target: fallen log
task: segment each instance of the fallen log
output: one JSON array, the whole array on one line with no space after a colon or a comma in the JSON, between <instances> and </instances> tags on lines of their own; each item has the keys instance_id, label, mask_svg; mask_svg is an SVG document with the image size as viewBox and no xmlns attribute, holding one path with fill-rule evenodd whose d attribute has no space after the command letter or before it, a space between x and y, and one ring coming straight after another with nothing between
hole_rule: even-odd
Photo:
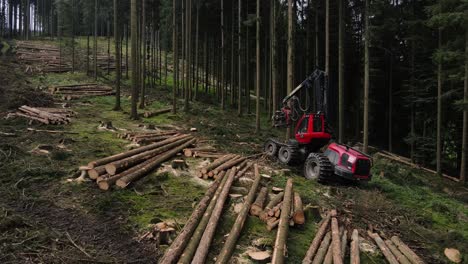
<instances>
[{"instance_id":1,"label":"fallen log","mask_svg":"<svg viewBox=\"0 0 468 264\"><path fill-rule=\"evenodd\" d=\"M288 234L289 224L289 219L291 208L291 204L293 197L293 181L291 177L287 181L285 189L283 202L281 210L280 222L279 222L277 235L276 237L272 260L272 263L276 263L280 264L284 263L284 260L286 248L286 243Z\"/></svg>"},{"instance_id":2,"label":"fallen log","mask_svg":"<svg viewBox=\"0 0 468 264\"><path fill-rule=\"evenodd\" d=\"M301 225L305 223L305 218L303 208L302 200L300 196L296 191L294 194L294 198L293 214L292 218L295 224L297 224Z\"/></svg>"},{"instance_id":3,"label":"fallen log","mask_svg":"<svg viewBox=\"0 0 468 264\"><path fill-rule=\"evenodd\" d=\"M329 247L331 243L331 232L327 232L325 236L321 242L319 247L313 260L311 263L314 264L322 264L327 252Z\"/></svg>"},{"instance_id":4,"label":"fallen log","mask_svg":"<svg viewBox=\"0 0 468 264\"><path fill-rule=\"evenodd\" d=\"M356 229L354 229L351 237L350 256L350 264L360 264L360 260L359 241L359 237L358 230Z\"/></svg>"},{"instance_id":5,"label":"fallen log","mask_svg":"<svg viewBox=\"0 0 468 264\"><path fill-rule=\"evenodd\" d=\"M216 152L216 149L210 146L206 147L189 148L184 150L184 154L186 157L190 157L194 156L195 152L200 152L204 153L208 152Z\"/></svg>"},{"instance_id":6,"label":"fallen log","mask_svg":"<svg viewBox=\"0 0 468 264\"><path fill-rule=\"evenodd\" d=\"M277 205L282 201L283 201L284 192L280 192L271 199L267 205L266 204L265 210L270 210Z\"/></svg>"},{"instance_id":7,"label":"fallen log","mask_svg":"<svg viewBox=\"0 0 468 264\"><path fill-rule=\"evenodd\" d=\"M372 233L369 229L368 234L369 236L374 239L374 240L389 263L392 264L399 264L399 263L395 257L391 252L384 242L377 233Z\"/></svg>"},{"instance_id":8,"label":"fallen log","mask_svg":"<svg viewBox=\"0 0 468 264\"><path fill-rule=\"evenodd\" d=\"M161 114L168 113L172 111L172 108L166 108L168 109L163 109L155 111L148 111L144 113L144 117L147 118L153 117Z\"/></svg>"},{"instance_id":9,"label":"fallen log","mask_svg":"<svg viewBox=\"0 0 468 264\"><path fill-rule=\"evenodd\" d=\"M181 136L171 138L166 140L149 145L124 152L120 153L94 161L88 163L88 167L92 169L94 167L103 165L132 156L140 153L146 151L153 149L178 140L182 138L189 137L189 135L179 135Z\"/></svg>"},{"instance_id":10,"label":"fallen log","mask_svg":"<svg viewBox=\"0 0 468 264\"><path fill-rule=\"evenodd\" d=\"M273 217L267 220L267 230L270 231L271 231L279 225L280 219L275 218L277 217Z\"/></svg>"},{"instance_id":11,"label":"fallen log","mask_svg":"<svg viewBox=\"0 0 468 264\"><path fill-rule=\"evenodd\" d=\"M219 175L219 178L222 178L222 181L215 193L208 206L193 234L179 259L177 263L180 264L189 264L193 257L197 248L208 223L213 212L213 210L220 194L226 182L228 177L224 171Z\"/></svg>"},{"instance_id":12,"label":"fallen log","mask_svg":"<svg viewBox=\"0 0 468 264\"><path fill-rule=\"evenodd\" d=\"M105 169L109 175L114 175L122 171L143 161L162 153L180 145L181 144L186 142L192 139L191 137L186 137L173 142L171 142L157 148L147 151L138 154L121 160L110 163L105 165Z\"/></svg>"},{"instance_id":13,"label":"fallen log","mask_svg":"<svg viewBox=\"0 0 468 264\"><path fill-rule=\"evenodd\" d=\"M194 264L201 264L205 263L208 252L210 246L219 220L223 209L224 204L229 193L229 190L233 182L236 171L236 167L230 169L227 180L216 203L215 207L209 221L204 233L201 239L193 259L191 263Z\"/></svg>"},{"instance_id":14,"label":"fallen log","mask_svg":"<svg viewBox=\"0 0 468 264\"><path fill-rule=\"evenodd\" d=\"M223 176L219 176L211 185L192 213L189 219L179 234L170 246L166 251L164 255L159 262L161 264L174 264L178 259L181 255L198 225L211 201L217 190L221 182L224 178Z\"/></svg>"},{"instance_id":15,"label":"fallen log","mask_svg":"<svg viewBox=\"0 0 468 264\"><path fill-rule=\"evenodd\" d=\"M207 174L210 171L214 169L225 162L233 157L233 155L226 155L216 160L207 166L201 169L201 171L203 174Z\"/></svg>"},{"instance_id":16,"label":"fallen log","mask_svg":"<svg viewBox=\"0 0 468 264\"><path fill-rule=\"evenodd\" d=\"M157 156L151 159L151 162L139 170L135 172L128 174L117 180L116 185L121 188L125 188L127 186L132 182L137 180L153 170L163 162L169 159L174 156L185 148L195 143L197 139L192 139L186 142L179 146L171 150Z\"/></svg>"},{"instance_id":17,"label":"fallen log","mask_svg":"<svg viewBox=\"0 0 468 264\"><path fill-rule=\"evenodd\" d=\"M333 262L333 243L330 243L329 248L328 246L327 252L324 259L323 264L332 264Z\"/></svg>"},{"instance_id":18,"label":"fallen log","mask_svg":"<svg viewBox=\"0 0 468 264\"><path fill-rule=\"evenodd\" d=\"M385 243L390 250L390 251L395 257L399 263L404 264L411 264L411 263L400 251L395 245L393 242L387 239L386 241L385 239Z\"/></svg>"},{"instance_id":19,"label":"fallen log","mask_svg":"<svg viewBox=\"0 0 468 264\"><path fill-rule=\"evenodd\" d=\"M398 248L412 263L417 264L424 264L424 261L412 250L402 241L401 241L399 237L395 236L393 236L392 235L391 240Z\"/></svg>"},{"instance_id":20,"label":"fallen log","mask_svg":"<svg viewBox=\"0 0 468 264\"><path fill-rule=\"evenodd\" d=\"M208 152L202 152L196 151L195 153L194 151L193 157L206 158L219 158L225 155L223 154L214 153Z\"/></svg>"},{"instance_id":21,"label":"fallen log","mask_svg":"<svg viewBox=\"0 0 468 264\"><path fill-rule=\"evenodd\" d=\"M222 170L228 169L238 164L244 160L246 159L243 157L239 157L235 159L233 159L219 166L215 169L213 171L214 174L217 174Z\"/></svg>"},{"instance_id":22,"label":"fallen log","mask_svg":"<svg viewBox=\"0 0 468 264\"><path fill-rule=\"evenodd\" d=\"M258 217L263 210L264 204L265 203L268 192L268 190L266 187L262 187L255 201L252 205L250 209L250 214Z\"/></svg>"},{"instance_id":23,"label":"fallen log","mask_svg":"<svg viewBox=\"0 0 468 264\"><path fill-rule=\"evenodd\" d=\"M249 210L254 200L261 178L259 172L258 165L254 163L254 169L255 179L253 184L246 198L242 208L236 219L236 220L222 249L220 254L218 255L216 263L220 264L223 263L228 263L234 250L236 243L244 225L246 219L248 215ZM267 189L264 186L261 191L265 190ZM264 196L266 197L266 191Z\"/></svg>"},{"instance_id":24,"label":"fallen log","mask_svg":"<svg viewBox=\"0 0 468 264\"><path fill-rule=\"evenodd\" d=\"M252 167L253 163L249 162L247 164L242 170L238 171L237 175L235 176L235 180L237 180L243 176L244 176L245 173Z\"/></svg>"},{"instance_id":25,"label":"fallen log","mask_svg":"<svg viewBox=\"0 0 468 264\"><path fill-rule=\"evenodd\" d=\"M98 166L100 167L96 167L87 171L89 178L95 180L101 175L106 174L106 171L105 166Z\"/></svg>"},{"instance_id":26,"label":"fallen log","mask_svg":"<svg viewBox=\"0 0 468 264\"><path fill-rule=\"evenodd\" d=\"M323 238L324 237L330 222L331 218L331 214L326 214L328 215L324 218L322 223L317 231L317 232L303 260L303 264L308 264L312 263L312 261L318 249Z\"/></svg>"},{"instance_id":27,"label":"fallen log","mask_svg":"<svg viewBox=\"0 0 468 264\"><path fill-rule=\"evenodd\" d=\"M341 264L343 263L341 249L341 244L340 233L338 223L338 219L337 221L336 217L332 217L331 222L332 235L333 255L333 263L336 264Z\"/></svg>"},{"instance_id":28,"label":"fallen log","mask_svg":"<svg viewBox=\"0 0 468 264\"><path fill-rule=\"evenodd\" d=\"M347 246L348 240L347 232L346 228L343 232L341 239L341 251L342 259L344 260L346 253Z\"/></svg>"}]
</instances>

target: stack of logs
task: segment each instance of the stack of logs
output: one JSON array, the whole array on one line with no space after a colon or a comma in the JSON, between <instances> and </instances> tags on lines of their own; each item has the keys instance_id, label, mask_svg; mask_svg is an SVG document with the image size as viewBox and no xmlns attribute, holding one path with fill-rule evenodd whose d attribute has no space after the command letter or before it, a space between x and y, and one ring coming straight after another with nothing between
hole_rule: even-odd
<instances>
[{"instance_id":1,"label":"stack of logs","mask_svg":"<svg viewBox=\"0 0 468 264\"><path fill-rule=\"evenodd\" d=\"M148 145L124 152L100 159L91 162L86 166L79 168L82 170L86 170L89 177L96 181L100 189L107 190L114 184L120 188L124 188L133 182L145 176L156 168L165 161L175 156L184 149L189 147L195 143L196 139L189 135L183 135L176 136Z\"/></svg>"},{"instance_id":2,"label":"stack of logs","mask_svg":"<svg viewBox=\"0 0 468 264\"><path fill-rule=\"evenodd\" d=\"M222 170L207 191L205 195L200 201L182 230L174 241L166 251L165 254L159 262L160 264L179 263L185 264L194 263L206 263L208 253L227 198L234 181L238 180L242 175L242 171L238 171L235 165L226 171ZM234 250L252 204L254 201L261 178L257 164L254 164L254 179L249 191L225 242L224 245L216 259L216 263L228 263Z\"/></svg>"},{"instance_id":3,"label":"stack of logs","mask_svg":"<svg viewBox=\"0 0 468 264\"><path fill-rule=\"evenodd\" d=\"M176 131L156 131L152 132L127 132L119 134L118 135L119 138L126 139L139 144L146 144L159 142L170 138L180 136L181 134L180 132Z\"/></svg>"},{"instance_id":4,"label":"stack of logs","mask_svg":"<svg viewBox=\"0 0 468 264\"><path fill-rule=\"evenodd\" d=\"M17 46L16 53L20 61L21 61L27 64L26 69L26 73L41 72L41 73L48 72L55 72L55 73L71 71L71 66L70 62L64 60L61 56L59 48L55 46L51 45L45 45L41 43L37 43L25 41L18 41Z\"/></svg>"},{"instance_id":5,"label":"stack of logs","mask_svg":"<svg viewBox=\"0 0 468 264\"><path fill-rule=\"evenodd\" d=\"M250 211L251 215L258 216L262 221L266 223L268 232L275 229L279 223L283 205L284 201L284 192L282 191L276 194L266 203L268 195L268 189L264 186L260 191L258 196L252 206ZM305 218L303 208L302 200L298 192L294 192L294 196L292 198L290 202L291 203L290 208L291 208L290 213L288 220L289 226L299 225L303 225L305 222Z\"/></svg>"},{"instance_id":6,"label":"stack of logs","mask_svg":"<svg viewBox=\"0 0 468 264\"><path fill-rule=\"evenodd\" d=\"M207 179L211 178L216 179L223 173L226 173L226 171L234 167L239 171L239 173L243 174L253 165L248 162L246 158L239 155L231 154L227 154L229 155L224 155L220 157L208 165L202 168L198 171L196 175L200 178Z\"/></svg>"},{"instance_id":7,"label":"stack of logs","mask_svg":"<svg viewBox=\"0 0 468 264\"><path fill-rule=\"evenodd\" d=\"M67 124L71 122L70 117L74 116L75 112L67 109L59 108L50 108L36 107L36 108L23 105L23 106L19 107L18 111L8 116L18 116L27 118L33 121L37 121L44 124Z\"/></svg>"},{"instance_id":8,"label":"stack of logs","mask_svg":"<svg viewBox=\"0 0 468 264\"><path fill-rule=\"evenodd\" d=\"M58 95L61 95L63 100L67 100L78 99L83 97L94 96L106 96L116 94L110 86L99 85L95 83L88 83L86 84L78 84L68 85L54 86L49 88L50 93Z\"/></svg>"},{"instance_id":9,"label":"stack of logs","mask_svg":"<svg viewBox=\"0 0 468 264\"><path fill-rule=\"evenodd\" d=\"M218 153L216 149L214 147L210 146L202 146L194 148L189 148L184 150L184 154L186 157L190 157L209 158L213 158L217 159L222 157L225 154Z\"/></svg>"}]
</instances>

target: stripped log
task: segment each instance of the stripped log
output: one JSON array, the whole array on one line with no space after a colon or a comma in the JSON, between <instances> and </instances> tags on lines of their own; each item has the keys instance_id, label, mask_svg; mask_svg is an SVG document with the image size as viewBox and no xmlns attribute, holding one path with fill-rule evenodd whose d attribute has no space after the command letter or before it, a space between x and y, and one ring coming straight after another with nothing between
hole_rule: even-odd
<instances>
[{"instance_id":1,"label":"stripped log","mask_svg":"<svg viewBox=\"0 0 468 264\"><path fill-rule=\"evenodd\" d=\"M341 264L343 263L341 251L341 245L340 234L339 230L338 221L336 217L332 217L331 222L332 235L333 255L333 263L336 264Z\"/></svg>"},{"instance_id":2,"label":"stripped log","mask_svg":"<svg viewBox=\"0 0 468 264\"><path fill-rule=\"evenodd\" d=\"M139 163L173 148L192 139L193 138L187 137L164 145L154 149L140 153L136 155L117 161L110 163L105 165L105 169L108 174L113 175L122 171Z\"/></svg>"},{"instance_id":3,"label":"stripped log","mask_svg":"<svg viewBox=\"0 0 468 264\"><path fill-rule=\"evenodd\" d=\"M385 243L395 257L399 263L404 264L411 264L411 263L400 251L391 240L385 240Z\"/></svg>"},{"instance_id":4,"label":"stripped log","mask_svg":"<svg viewBox=\"0 0 468 264\"><path fill-rule=\"evenodd\" d=\"M327 232L325 236L321 242L319 247L313 260L311 263L314 264L322 264L327 252L329 247L331 243L331 232Z\"/></svg>"},{"instance_id":5,"label":"stripped log","mask_svg":"<svg viewBox=\"0 0 468 264\"><path fill-rule=\"evenodd\" d=\"M279 222L277 235L276 237L274 249L272 259L272 263L279 264L284 263L284 259L286 250L286 244L289 228L289 219L291 208L291 202L293 198L293 181L291 177L287 181L285 189L283 202L281 210L280 222Z\"/></svg>"},{"instance_id":6,"label":"stripped log","mask_svg":"<svg viewBox=\"0 0 468 264\"><path fill-rule=\"evenodd\" d=\"M234 167L230 169L230 170L224 187L217 201L214 209L204 233L201 239L193 259L191 263L194 264L201 264L205 263L208 252L210 246L219 220L223 209L224 204L229 193L229 190L233 182L236 172L236 168Z\"/></svg>"},{"instance_id":7,"label":"stripped log","mask_svg":"<svg viewBox=\"0 0 468 264\"><path fill-rule=\"evenodd\" d=\"M144 117L147 118L156 116L162 114L171 112L172 108L165 108L167 109L163 109L155 111L148 111L144 113Z\"/></svg>"},{"instance_id":8,"label":"stripped log","mask_svg":"<svg viewBox=\"0 0 468 264\"><path fill-rule=\"evenodd\" d=\"M163 162L169 159L174 156L185 148L195 143L196 139L192 139L175 148L162 154L152 158L150 163L139 170L135 172L126 175L118 180L117 179L116 185L121 188L124 188L136 180L137 180L153 170Z\"/></svg>"},{"instance_id":9,"label":"stripped log","mask_svg":"<svg viewBox=\"0 0 468 264\"><path fill-rule=\"evenodd\" d=\"M359 241L359 237L358 230L354 228L351 238L350 257L350 264L360 264L360 260Z\"/></svg>"},{"instance_id":10,"label":"stripped log","mask_svg":"<svg viewBox=\"0 0 468 264\"><path fill-rule=\"evenodd\" d=\"M262 187L255 201L252 205L250 209L250 214L256 216L261 215L259 214L263 211L264 203L265 203L268 192L268 190L266 187ZM258 165L254 165L254 167L256 166Z\"/></svg>"},{"instance_id":11,"label":"stripped log","mask_svg":"<svg viewBox=\"0 0 468 264\"><path fill-rule=\"evenodd\" d=\"M216 263L220 264L223 263L228 263L234 250L236 243L244 225L246 219L248 215L249 210L254 200L258 187L260 184L261 177L259 173L258 165L254 163L254 168L255 180L249 192L241 210L237 217L235 222L223 247L217 259ZM266 189L264 186L261 190Z\"/></svg>"},{"instance_id":12,"label":"stripped log","mask_svg":"<svg viewBox=\"0 0 468 264\"><path fill-rule=\"evenodd\" d=\"M329 223L331 219L331 215L327 213L327 216L323 219L322 223L319 228L303 260L303 264L308 264L312 263L312 261L315 255L326 232L329 225Z\"/></svg>"},{"instance_id":13,"label":"stripped log","mask_svg":"<svg viewBox=\"0 0 468 264\"><path fill-rule=\"evenodd\" d=\"M347 246L348 240L347 232L346 228L343 232L341 239L341 249L342 259L344 260L346 253Z\"/></svg>"},{"instance_id":14,"label":"stripped log","mask_svg":"<svg viewBox=\"0 0 468 264\"><path fill-rule=\"evenodd\" d=\"M200 147L184 149L184 154L186 157L190 157L194 156L195 152L199 152L204 153L209 152L207 153L216 152L216 149L210 146L206 146L208 147Z\"/></svg>"},{"instance_id":15,"label":"stripped log","mask_svg":"<svg viewBox=\"0 0 468 264\"><path fill-rule=\"evenodd\" d=\"M323 264L332 264L333 262L333 243L330 243L329 248L328 246L327 252L324 259Z\"/></svg>"},{"instance_id":16,"label":"stripped log","mask_svg":"<svg viewBox=\"0 0 468 264\"><path fill-rule=\"evenodd\" d=\"M237 156L239 157L235 159L233 159L219 166L215 169L213 171L214 174L217 174L222 170L228 169L240 163L244 160L245 160L245 157L241 157ZM236 170L237 172L237 169Z\"/></svg>"},{"instance_id":17,"label":"stripped log","mask_svg":"<svg viewBox=\"0 0 468 264\"><path fill-rule=\"evenodd\" d=\"M369 229L368 234L369 236L374 239L374 240L380 249L387 260L390 264L399 264L398 260L395 257L386 245L385 243L380 237L377 233L372 233Z\"/></svg>"},{"instance_id":18,"label":"stripped log","mask_svg":"<svg viewBox=\"0 0 468 264\"><path fill-rule=\"evenodd\" d=\"M424 261L412 250L398 237L397 236L393 236L392 235L391 240L398 248L412 263L417 264L424 264Z\"/></svg>"},{"instance_id":19,"label":"stripped log","mask_svg":"<svg viewBox=\"0 0 468 264\"><path fill-rule=\"evenodd\" d=\"M207 166L201 169L201 171L203 174L207 174L210 171L214 169L228 160L229 160L234 156L232 155L226 155L216 160Z\"/></svg>"},{"instance_id":20,"label":"stripped log","mask_svg":"<svg viewBox=\"0 0 468 264\"><path fill-rule=\"evenodd\" d=\"M247 162L246 166L242 169L239 171L238 172L236 176L235 175L235 180L237 180L243 176L244 176L247 171L252 167L253 163L249 162Z\"/></svg>"},{"instance_id":21,"label":"stripped log","mask_svg":"<svg viewBox=\"0 0 468 264\"><path fill-rule=\"evenodd\" d=\"M266 204L265 210L270 210L282 201L283 201L284 193L285 192L280 192L271 199L267 205Z\"/></svg>"},{"instance_id":22,"label":"stripped log","mask_svg":"<svg viewBox=\"0 0 468 264\"><path fill-rule=\"evenodd\" d=\"M190 238L194 232L198 225L211 201L224 177L220 176L211 185L205 194L205 195L200 201L182 230L170 246L166 251L164 255L159 262L161 264L174 264L178 259L184 250L184 249L189 242Z\"/></svg>"},{"instance_id":23,"label":"stripped log","mask_svg":"<svg viewBox=\"0 0 468 264\"><path fill-rule=\"evenodd\" d=\"M107 157L88 163L88 167L92 169L92 168L103 165L132 156L146 151L151 150L175 141L180 140L178 139L189 137L189 135L181 135L176 137L175 137L159 142L153 144L138 148L128 151L120 153Z\"/></svg>"},{"instance_id":24,"label":"stripped log","mask_svg":"<svg viewBox=\"0 0 468 264\"><path fill-rule=\"evenodd\" d=\"M222 178L222 181L215 193L208 206L193 234L178 261L178 264L189 264L191 261L199 244L201 238L205 230L211 216L217 200L226 182L228 177L226 177L224 171L219 174L219 178Z\"/></svg>"},{"instance_id":25,"label":"stripped log","mask_svg":"<svg viewBox=\"0 0 468 264\"><path fill-rule=\"evenodd\" d=\"M300 193L295 192L294 195L294 202L292 218L295 224L297 224L301 225L305 223L305 218L303 208L302 200L299 194Z\"/></svg>"}]
</instances>

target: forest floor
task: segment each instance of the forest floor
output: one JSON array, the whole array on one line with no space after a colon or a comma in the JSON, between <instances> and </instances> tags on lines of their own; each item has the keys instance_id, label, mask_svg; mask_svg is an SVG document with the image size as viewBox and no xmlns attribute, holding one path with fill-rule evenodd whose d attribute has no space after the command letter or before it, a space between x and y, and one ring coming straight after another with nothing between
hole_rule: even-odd
<instances>
[{"instance_id":1,"label":"forest floor","mask_svg":"<svg viewBox=\"0 0 468 264\"><path fill-rule=\"evenodd\" d=\"M158 247L150 241L137 242L136 238L148 229L149 224L172 219L182 226L193 209L193 205L205 192L207 184L185 171L178 175L157 171L134 184L131 188L104 192L99 190L93 182L76 183L68 180L75 178L77 168L92 160L122 151L129 142L118 138L115 132L97 130L100 121L111 121L116 128L132 130L143 124L170 125L184 129L197 128L197 136L209 140L222 151L247 155L259 153L264 139L284 133L270 128L264 115L261 134L254 134L254 117L250 114L239 118L234 110L221 111L218 106L207 103L210 98L201 98L203 103L193 102L190 113L167 114L135 121L129 119L129 87L125 85L121 112L113 111L114 97L99 97L83 99L71 102L72 109L78 113L71 124L58 126L30 124L22 118L4 119L7 113L24 104L35 106L49 106L60 100L44 92L49 85L94 82L82 72L40 75L24 75L24 69L13 56L5 54L0 59L0 132L15 134L0 137L0 263L152 263L165 252L165 246ZM346 183L322 184L304 179L301 167L286 168L274 160L258 159L262 172L272 176L270 186L283 187L288 177L293 177L295 190L301 194L304 203L325 208L336 208L347 228L358 228L362 236L370 225L386 236L398 235L429 263L449 263L444 254L444 248L458 248L463 254L464 264L468 262L468 189L454 182L387 160L375 157L372 172L374 176L371 182L359 185ZM250 263L242 254L258 238L263 238L264 247L271 249L276 232L267 232L263 221L249 216L233 256L233 263ZM316 231L318 220L308 213L306 225L291 227L288 239L288 263L300 263ZM209 261L215 257L235 218L231 208L235 201L229 201L216 234ZM163 85L149 91L148 111L165 107L164 102L170 102L171 88ZM362 252L363 263L384 263L382 256ZM49 155L37 155L30 151L39 145L49 145L54 147ZM41 129L60 130L65 133L55 134L27 131L28 127ZM105 76L97 81L108 85L113 76ZM188 163L194 167L199 160L189 158Z\"/></svg>"}]
</instances>

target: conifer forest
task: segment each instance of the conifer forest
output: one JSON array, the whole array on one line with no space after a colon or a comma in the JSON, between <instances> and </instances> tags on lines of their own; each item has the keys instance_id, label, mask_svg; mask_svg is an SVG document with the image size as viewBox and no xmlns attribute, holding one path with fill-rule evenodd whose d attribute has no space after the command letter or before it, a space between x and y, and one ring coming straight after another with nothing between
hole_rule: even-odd
<instances>
[{"instance_id":1,"label":"conifer forest","mask_svg":"<svg viewBox=\"0 0 468 264\"><path fill-rule=\"evenodd\" d=\"M0 0L0 263L144 263L177 264L230 263L377 264L468 263L468 60L468 1L462 0L42 0Z\"/></svg>"}]
</instances>

